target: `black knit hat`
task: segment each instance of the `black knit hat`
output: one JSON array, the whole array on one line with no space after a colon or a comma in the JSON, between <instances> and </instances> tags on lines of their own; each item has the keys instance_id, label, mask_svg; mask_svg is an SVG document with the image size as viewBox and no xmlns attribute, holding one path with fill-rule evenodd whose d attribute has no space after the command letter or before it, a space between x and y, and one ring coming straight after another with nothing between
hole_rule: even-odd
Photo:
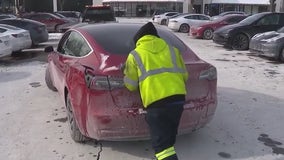
<instances>
[{"instance_id":1,"label":"black knit hat","mask_svg":"<svg viewBox=\"0 0 284 160\"><path fill-rule=\"evenodd\" d=\"M142 26L135 35L133 39L135 44L136 44L139 39L145 35L153 35L157 37L159 37L159 36L155 27L152 22L148 22L148 23Z\"/></svg>"}]
</instances>

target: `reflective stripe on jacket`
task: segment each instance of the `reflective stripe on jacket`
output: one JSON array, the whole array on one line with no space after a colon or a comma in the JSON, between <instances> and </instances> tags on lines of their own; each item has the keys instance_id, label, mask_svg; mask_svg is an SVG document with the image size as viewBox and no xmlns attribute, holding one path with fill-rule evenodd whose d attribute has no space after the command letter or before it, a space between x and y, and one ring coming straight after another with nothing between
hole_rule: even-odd
<instances>
[{"instance_id":1,"label":"reflective stripe on jacket","mask_svg":"<svg viewBox=\"0 0 284 160\"><path fill-rule=\"evenodd\" d=\"M188 77L188 73L186 69L181 55L177 49L173 47L168 45L164 40L155 36L149 35L145 35L137 41L135 50L132 51L127 58L124 73L125 74L124 81L125 85L129 90L133 91L139 88L142 101L145 108L152 103L156 101L173 95L182 94L186 94L186 89L185 84Z\"/></svg>"}]
</instances>

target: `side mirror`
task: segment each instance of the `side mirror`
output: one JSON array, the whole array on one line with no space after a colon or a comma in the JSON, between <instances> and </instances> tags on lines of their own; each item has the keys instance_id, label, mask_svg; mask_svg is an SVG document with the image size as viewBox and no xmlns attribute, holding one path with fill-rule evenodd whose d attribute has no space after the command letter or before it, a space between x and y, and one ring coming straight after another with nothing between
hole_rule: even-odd
<instances>
[{"instance_id":1,"label":"side mirror","mask_svg":"<svg viewBox=\"0 0 284 160\"><path fill-rule=\"evenodd\" d=\"M45 46L44 52L49 53L49 52L53 52L54 50L52 46L47 46L46 48Z\"/></svg>"}]
</instances>

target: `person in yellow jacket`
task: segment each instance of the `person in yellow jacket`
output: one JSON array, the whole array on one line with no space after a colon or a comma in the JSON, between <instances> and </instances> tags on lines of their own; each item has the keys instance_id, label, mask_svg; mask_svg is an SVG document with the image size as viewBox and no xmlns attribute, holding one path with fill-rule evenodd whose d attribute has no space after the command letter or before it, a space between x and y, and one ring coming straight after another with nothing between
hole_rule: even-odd
<instances>
[{"instance_id":1,"label":"person in yellow jacket","mask_svg":"<svg viewBox=\"0 0 284 160\"><path fill-rule=\"evenodd\" d=\"M150 22L140 28L134 37L134 41L137 47L128 55L125 65L124 72L124 82L126 87L131 91L139 90L144 108L147 112L145 116L146 121L149 127L153 150L155 151L155 155L158 160L178 160L174 147L175 142L180 119L183 111L183 105L185 100L186 90L186 82L188 78L188 73L181 55L177 48L170 45L158 35L157 31L153 24Z\"/></svg>"}]
</instances>

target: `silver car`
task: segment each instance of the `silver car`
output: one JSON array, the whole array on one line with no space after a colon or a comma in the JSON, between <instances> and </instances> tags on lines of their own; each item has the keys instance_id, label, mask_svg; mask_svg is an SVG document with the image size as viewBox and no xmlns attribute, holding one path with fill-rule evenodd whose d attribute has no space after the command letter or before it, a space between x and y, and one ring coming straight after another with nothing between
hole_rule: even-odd
<instances>
[{"instance_id":1,"label":"silver car","mask_svg":"<svg viewBox=\"0 0 284 160\"><path fill-rule=\"evenodd\" d=\"M271 57L282 62L284 62L284 27L283 27L276 31L274 31L266 32L257 34L251 39L249 47L250 48L250 52L269 57Z\"/></svg>"}]
</instances>

